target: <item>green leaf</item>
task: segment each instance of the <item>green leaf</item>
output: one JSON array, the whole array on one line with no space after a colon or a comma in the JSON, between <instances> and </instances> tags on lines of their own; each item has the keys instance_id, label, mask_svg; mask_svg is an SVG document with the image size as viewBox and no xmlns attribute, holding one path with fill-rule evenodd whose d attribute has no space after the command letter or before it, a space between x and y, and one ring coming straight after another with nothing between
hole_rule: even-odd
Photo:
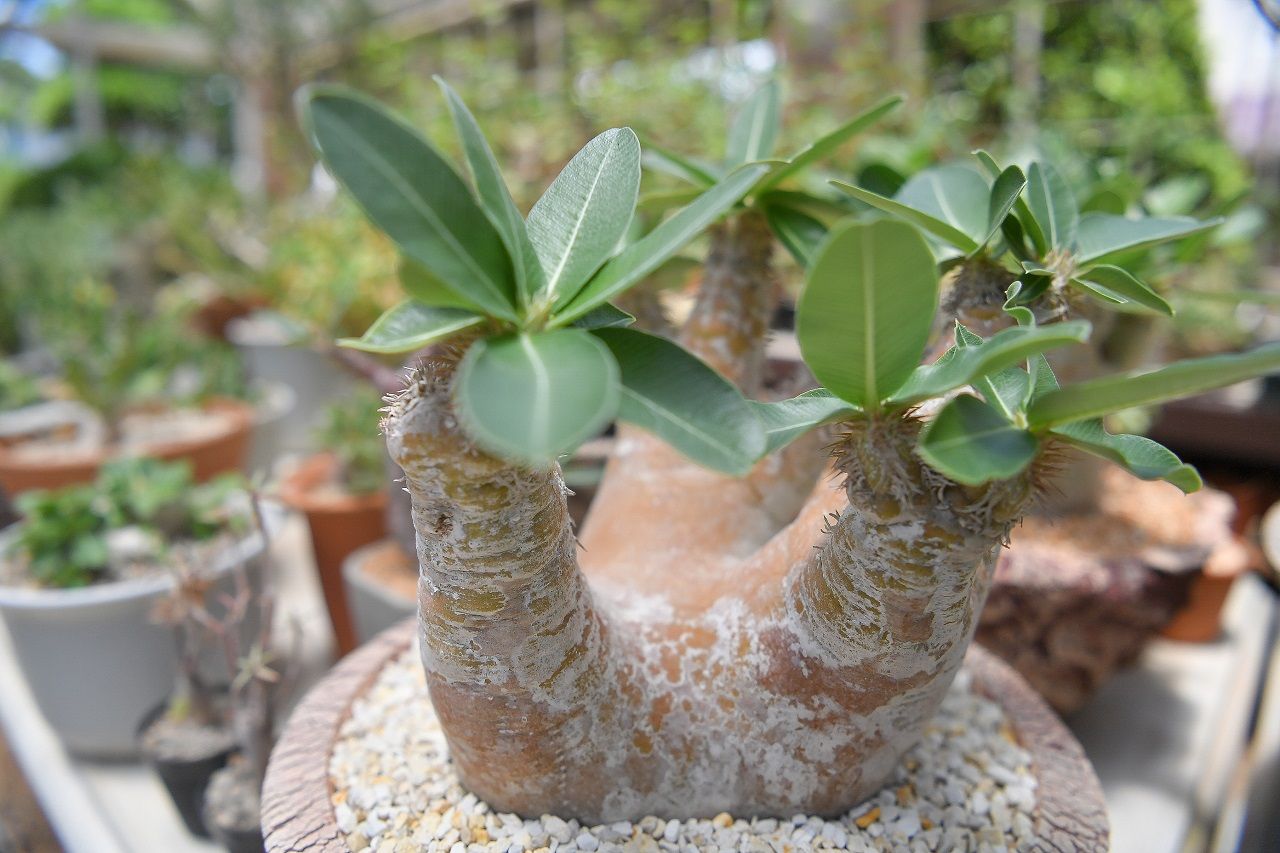
<instances>
[{"instance_id":1,"label":"green leaf","mask_svg":"<svg viewBox=\"0 0 1280 853\"><path fill-rule=\"evenodd\" d=\"M765 429L766 455L779 450L815 427L859 414L861 409L835 397L827 388L817 388L789 399L775 402L749 401Z\"/></svg>"},{"instance_id":2,"label":"green leaf","mask_svg":"<svg viewBox=\"0 0 1280 853\"><path fill-rule=\"evenodd\" d=\"M726 155L726 165L731 168L755 161L767 159L772 156L780 123L780 83L775 77L757 89L745 103L730 127Z\"/></svg>"},{"instance_id":3,"label":"green leaf","mask_svg":"<svg viewBox=\"0 0 1280 853\"><path fill-rule=\"evenodd\" d=\"M1015 217L1006 221L1005 228L1006 237L1011 238L1011 245L1021 249L1021 236L1025 235L1031 242L1036 254L1042 256L1048 251L1048 245L1043 231L1033 215L1023 195L1018 195L1014 205ZM998 178L1002 173L1000 166L989 153L981 149L977 149L973 153L982 164L992 179Z\"/></svg>"},{"instance_id":4,"label":"green leaf","mask_svg":"<svg viewBox=\"0 0 1280 853\"><path fill-rule=\"evenodd\" d=\"M765 203L764 213L771 228L779 240L803 268L807 268L828 232L827 227L820 221L797 209L778 203Z\"/></svg>"},{"instance_id":5,"label":"green leaf","mask_svg":"<svg viewBox=\"0 0 1280 853\"><path fill-rule=\"evenodd\" d=\"M620 399L619 367L606 346L591 333L576 329L562 329L534 334L517 334L479 340L471 346L460 364L454 386L455 407L465 431L482 449L522 463L546 464L600 432L617 413Z\"/></svg>"},{"instance_id":6,"label":"green leaf","mask_svg":"<svg viewBox=\"0 0 1280 853\"><path fill-rule=\"evenodd\" d=\"M580 292L559 309L553 320L553 325L563 325L611 299L648 276L738 202L748 193L768 167L761 163L738 169L687 206L653 229L648 235L631 244L606 264Z\"/></svg>"},{"instance_id":7,"label":"green leaf","mask_svg":"<svg viewBox=\"0 0 1280 853\"><path fill-rule=\"evenodd\" d=\"M1077 238L1077 258L1080 263L1092 262L1120 252L1149 247L1161 243L1179 239L1217 226L1223 220L1217 219L1202 221L1183 217L1163 219L1154 218L1136 219L1105 213L1088 213L1081 218Z\"/></svg>"},{"instance_id":8,"label":"green leaf","mask_svg":"<svg viewBox=\"0 0 1280 853\"><path fill-rule=\"evenodd\" d=\"M398 272L402 287L412 299L425 305L435 307L461 308L476 313L485 313L483 308L472 301L454 292L429 270L421 264L411 258L401 255Z\"/></svg>"},{"instance_id":9,"label":"green leaf","mask_svg":"<svg viewBox=\"0 0 1280 853\"><path fill-rule=\"evenodd\" d=\"M979 246L978 241L944 219L894 199L890 199L865 189L838 181L831 181L833 185L856 198L876 208L913 224L967 253L975 251Z\"/></svg>"},{"instance_id":10,"label":"green leaf","mask_svg":"<svg viewBox=\"0 0 1280 853\"><path fill-rule=\"evenodd\" d=\"M1025 175L1015 166L1010 166L997 177L990 192L988 210L988 226L986 235L981 242L985 246L999 232L1027 183Z\"/></svg>"},{"instance_id":11,"label":"green leaf","mask_svg":"<svg viewBox=\"0 0 1280 853\"><path fill-rule=\"evenodd\" d=\"M397 354L416 351L429 344L485 322L485 317L465 309L429 306L412 299L404 301L383 313L360 338L345 338L338 341L339 346L375 353Z\"/></svg>"},{"instance_id":12,"label":"green leaf","mask_svg":"<svg viewBox=\"0 0 1280 853\"><path fill-rule=\"evenodd\" d=\"M869 223L847 222L833 230L811 266L797 308L797 334L804 360L821 383L845 400L872 412L906 380L924 352L938 301L938 277L930 249L918 231L904 223L887 219Z\"/></svg>"},{"instance_id":13,"label":"green leaf","mask_svg":"<svg viewBox=\"0 0 1280 853\"><path fill-rule=\"evenodd\" d=\"M1001 330L980 344L954 347L932 364L916 367L906 382L888 400L889 404L900 407L918 403L972 383L978 378L1019 364L1031 356L1059 346L1084 341L1089 337L1090 325L1085 321L1069 321L1041 327L1020 326Z\"/></svg>"},{"instance_id":14,"label":"green leaf","mask_svg":"<svg viewBox=\"0 0 1280 853\"><path fill-rule=\"evenodd\" d=\"M903 99L899 96L892 96L884 100L811 143L793 156L783 165L774 169L760 184L758 192L767 191L831 154L845 142L871 125L902 103Z\"/></svg>"},{"instance_id":15,"label":"green leaf","mask_svg":"<svg viewBox=\"0 0 1280 853\"><path fill-rule=\"evenodd\" d=\"M1120 465L1139 478L1146 480L1164 479L1188 494L1197 490L1204 484L1195 468L1182 462L1173 452L1156 442L1143 436L1107 433L1100 418L1062 425L1051 432L1075 447Z\"/></svg>"},{"instance_id":16,"label":"green leaf","mask_svg":"<svg viewBox=\"0 0 1280 853\"><path fill-rule=\"evenodd\" d=\"M625 234L634 212L638 196L640 176L640 151L637 137L629 128L615 128L604 132L592 140L577 153L530 211L527 224L529 233L542 265L545 283L539 297L550 306L571 298L613 253Z\"/></svg>"},{"instance_id":17,"label":"green leaf","mask_svg":"<svg viewBox=\"0 0 1280 853\"><path fill-rule=\"evenodd\" d=\"M993 407L973 396L963 395L949 402L921 432L918 449L921 457L933 468L956 482L968 485L978 485L994 480L1011 478L1033 461L1039 449L1039 442L1033 434L1012 424Z\"/></svg>"},{"instance_id":18,"label":"green leaf","mask_svg":"<svg viewBox=\"0 0 1280 853\"><path fill-rule=\"evenodd\" d=\"M409 256L426 267L459 296L483 308L490 315L514 322L515 286L510 258L499 234L447 160L422 136L371 100L329 88L311 88L306 95L306 118L312 135L331 172L345 185L370 217Z\"/></svg>"},{"instance_id":19,"label":"green leaf","mask_svg":"<svg viewBox=\"0 0 1280 853\"><path fill-rule=\"evenodd\" d=\"M1009 367L980 375L972 383L986 401L994 406L1007 418L1011 420L1025 407L1032 389L1032 378L1027 371L1017 367ZM983 339L956 321L956 339L958 347L970 347L983 345Z\"/></svg>"},{"instance_id":20,"label":"green leaf","mask_svg":"<svg viewBox=\"0 0 1280 853\"><path fill-rule=\"evenodd\" d=\"M1029 168L1026 201L1032 215L1042 231L1048 248L1070 248L1077 237L1077 230L1080 218L1074 197L1065 181L1053 166L1047 163L1033 162Z\"/></svg>"},{"instance_id":21,"label":"green leaf","mask_svg":"<svg viewBox=\"0 0 1280 853\"><path fill-rule=\"evenodd\" d=\"M648 430L694 461L712 469L734 475L746 474L765 450L764 430L754 412L737 388L706 364L670 340L636 330L615 328L597 330L593 333L609 347L621 370L622 398L618 418Z\"/></svg>"},{"instance_id":22,"label":"green leaf","mask_svg":"<svg viewBox=\"0 0 1280 853\"><path fill-rule=\"evenodd\" d=\"M637 202L637 210L648 215L660 215L668 211L685 206L702 194L698 187L678 190L651 192L640 196Z\"/></svg>"},{"instance_id":23,"label":"green leaf","mask_svg":"<svg viewBox=\"0 0 1280 853\"><path fill-rule=\"evenodd\" d=\"M530 240L524 220L505 183L495 157L476 120L458 94L438 75L435 80L445 94L451 116L471 172L482 208L498 232L512 262L516 287L521 303L526 305L542 285L542 270L536 253Z\"/></svg>"},{"instance_id":24,"label":"green leaf","mask_svg":"<svg viewBox=\"0 0 1280 853\"><path fill-rule=\"evenodd\" d=\"M1077 284L1086 284L1090 290L1121 303L1137 306L1150 312L1172 317L1174 312L1169 303L1147 285L1120 267L1104 264L1091 268L1073 282Z\"/></svg>"},{"instance_id":25,"label":"green leaf","mask_svg":"<svg viewBox=\"0 0 1280 853\"><path fill-rule=\"evenodd\" d=\"M1028 412L1028 419L1033 427L1056 427L1063 424L1100 417L1120 410L1159 403L1195 394L1280 370L1280 343L1270 343L1246 352L1185 360L1154 370L1133 372L1086 381L1048 393L1033 403Z\"/></svg>"},{"instance_id":26,"label":"green leaf","mask_svg":"<svg viewBox=\"0 0 1280 853\"><path fill-rule=\"evenodd\" d=\"M651 141L646 141L643 145L643 163L650 168L676 177L700 187L709 187L722 177L714 166L696 161L657 145Z\"/></svg>"},{"instance_id":27,"label":"green leaf","mask_svg":"<svg viewBox=\"0 0 1280 853\"><path fill-rule=\"evenodd\" d=\"M581 316L571 324L575 328L590 330L615 327L625 327L635 323L635 317L610 304L606 303Z\"/></svg>"},{"instance_id":28,"label":"green leaf","mask_svg":"<svg viewBox=\"0 0 1280 853\"><path fill-rule=\"evenodd\" d=\"M982 241L990 231L988 223L991 189L981 175L967 166L949 165L926 169L911 177L895 196L895 200L942 220L974 241Z\"/></svg>"}]
</instances>

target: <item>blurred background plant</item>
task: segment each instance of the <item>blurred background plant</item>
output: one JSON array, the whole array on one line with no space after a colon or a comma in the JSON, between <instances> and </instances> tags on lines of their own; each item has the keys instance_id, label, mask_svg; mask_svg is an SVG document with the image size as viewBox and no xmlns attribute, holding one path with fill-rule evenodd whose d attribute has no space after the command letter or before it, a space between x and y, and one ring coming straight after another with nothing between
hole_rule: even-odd
<instances>
[{"instance_id":1,"label":"blurred background plant","mask_svg":"<svg viewBox=\"0 0 1280 853\"><path fill-rule=\"evenodd\" d=\"M387 487L387 477L385 444L377 428L377 399L371 400L366 395L353 397L333 405L326 410L323 423L317 431L317 445L333 453L337 460L337 486L344 492L354 495L365 495L378 492Z\"/></svg>"}]
</instances>

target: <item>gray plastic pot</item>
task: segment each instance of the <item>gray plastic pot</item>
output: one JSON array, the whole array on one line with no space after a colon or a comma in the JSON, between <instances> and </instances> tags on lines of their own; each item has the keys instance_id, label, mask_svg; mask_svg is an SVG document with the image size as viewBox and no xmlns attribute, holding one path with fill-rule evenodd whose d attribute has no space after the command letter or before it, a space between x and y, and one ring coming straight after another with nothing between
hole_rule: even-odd
<instances>
[{"instance_id":1,"label":"gray plastic pot","mask_svg":"<svg viewBox=\"0 0 1280 853\"><path fill-rule=\"evenodd\" d=\"M33 589L0 586L0 619L9 634L17 661L43 714L69 751L81 756L99 758L131 758L137 755L137 730L143 718L171 692L178 668L172 630L151 623L148 617L155 601L166 593L173 582L167 574L74 589ZM220 553L212 569L223 576L215 590L231 590L230 570L238 562L253 560L263 551L261 535L254 533ZM17 527L0 532L0 554L7 551ZM226 678L225 665L219 672L213 659L207 662L212 676Z\"/></svg>"},{"instance_id":2,"label":"gray plastic pot","mask_svg":"<svg viewBox=\"0 0 1280 853\"><path fill-rule=\"evenodd\" d=\"M399 594L367 574L364 568L371 558L388 545L384 540L360 548L350 554L343 562L342 571L348 602L357 642L362 644L383 631L417 612L417 599Z\"/></svg>"}]
</instances>

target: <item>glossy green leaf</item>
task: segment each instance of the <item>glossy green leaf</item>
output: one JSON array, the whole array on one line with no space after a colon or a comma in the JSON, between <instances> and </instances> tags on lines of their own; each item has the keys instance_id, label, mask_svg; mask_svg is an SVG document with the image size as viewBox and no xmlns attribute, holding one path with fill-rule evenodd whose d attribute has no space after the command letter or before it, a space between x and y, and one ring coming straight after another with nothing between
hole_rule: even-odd
<instances>
[{"instance_id":1,"label":"glossy green leaf","mask_svg":"<svg viewBox=\"0 0 1280 853\"><path fill-rule=\"evenodd\" d=\"M974 251L980 247L978 241L953 225L950 221L897 200L884 197L868 190L838 181L831 181L833 185L857 199L914 225L967 253Z\"/></svg>"},{"instance_id":2,"label":"glossy green leaf","mask_svg":"<svg viewBox=\"0 0 1280 853\"><path fill-rule=\"evenodd\" d=\"M1092 291L1111 298L1120 303L1134 305L1151 312L1173 317L1174 312L1169 303L1147 285L1122 268L1105 264L1092 267L1077 279L1072 279L1076 284L1084 283L1091 286Z\"/></svg>"},{"instance_id":3,"label":"glossy green leaf","mask_svg":"<svg viewBox=\"0 0 1280 853\"><path fill-rule=\"evenodd\" d=\"M655 144L651 141L646 141L643 145L643 163L650 168L676 177L700 187L709 187L722 177L717 168L671 151Z\"/></svg>"},{"instance_id":4,"label":"glossy green leaf","mask_svg":"<svg viewBox=\"0 0 1280 853\"><path fill-rule=\"evenodd\" d=\"M685 206L697 198L702 193L697 187L685 189L645 193L638 198L636 210L648 216L657 216L672 210Z\"/></svg>"},{"instance_id":5,"label":"glossy green leaf","mask_svg":"<svg viewBox=\"0 0 1280 853\"><path fill-rule=\"evenodd\" d=\"M930 249L918 231L904 223L885 219L869 223L847 222L834 229L811 266L797 308L797 336L806 363L823 385L845 400L870 411L878 410L881 400L893 394L921 360L938 302L938 276Z\"/></svg>"},{"instance_id":6,"label":"glossy green leaf","mask_svg":"<svg viewBox=\"0 0 1280 853\"><path fill-rule=\"evenodd\" d=\"M412 258L426 267L452 291L496 317L515 321L515 285L511 262L501 236L447 160L422 136L371 100L329 88L312 88L305 99L306 118L311 133L330 171L345 185L373 221Z\"/></svg>"},{"instance_id":7,"label":"glossy green leaf","mask_svg":"<svg viewBox=\"0 0 1280 853\"><path fill-rule=\"evenodd\" d=\"M987 232L981 243L985 245L990 242L995 235L1001 231L1004 222L1015 205L1027 183L1026 177L1018 167L1010 166L996 178L990 192L988 207L988 225Z\"/></svg>"},{"instance_id":8,"label":"glossy green leaf","mask_svg":"<svg viewBox=\"0 0 1280 853\"><path fill-rule=\"evenodd\" d=\"M501 237L511 260L517 292L521 303L526 306L543 285L542 268L527 231L526 224L505 183L495 157L475 118L457 93L440 77L436 75L435 80L444 93L462 148L470 169L481 206Z\"/></svg>"},{"instance_id":9,"label":"glossy green leaf","mask_svg":"<svg viewBox=\"0 0 1280 853\"><path fill-rule=\"evenodd\" d=\"M484 323L487 318L465 309L429 306L413 300L407 300L384 312L360 338L345 338L338 341L339 346L375 353L397 354L416 351L429 344L449 337L461 331Z\"/></svg>"},{"instance_id":10,"label":"glossy green leaf","mask_svg":"<svg viewBox=\"0 0 1280 853\"><path fill-rule=\"evenodd\" d=\"M779 81L775 78L765 83L749 97L735 118L729 130L726 154L726 164L730 169L751 162L767 159L772 156L780 124L781 90Z\"/></svg>"},{"instance_id":11,"label":"glossy green leaf","mask_svg":"<svg viewBox=\"0 0 1280 853\"><path fill-rule=\"evenodd\" d=\"M1028 412L1028 419L1033 427L1056 427L1063 424L1100 417L1125 409L1160 403L1218 388L1251 378L1280 371L1280 343L1270 343L1246 352L1189 359L1149 371L1138 371L1081 382L1046 394L1033 403Z\"/></svg>"},{"instance_id":12,"label":"glossy green leaf","mask_svg":"<svg viewBox=\"0 0 1280 853\"><path fill-rule=\"evenodd\" d=\"M767 191L830 155L847 141L873 124L901 104L903 99L899 96L892 96L882 101L814 141L790 158L785 164L774 169L760 184L759 192Z\"/></svg>"},{"instance_id":13,"label":"glossy green leaf","mask_svg":"<svg viewBox=\"0 0 1280 853\"><path fill-rule=\"evenodd\" d=\"M1139 478L1147 480L1164 479L1188 494L1197 490L1204 484L1195 468L1182 462L1173 452L1156 442L1143 436L1107 433L1101 418L1059 426L1051 432L1075 447L1120 465Z\"/></svg>"},{"instance_id":14,"label":"glossy green leaf","mask_svg":"<svg viewBox=\"0 0 1280 853\"><path fill-rule=\"evenodd\" d=\"M988 224L991 190L983 177L968 166L948 165L926 169L911 177L895 196L896 200L945 222L975 242L981 242L990 230Z\"/></svg>"},{"instance_id":15,"label":"glossy green leaf","mask_svg":"<svg viewBox=\"0 0 1280 853\"><path fill-rule=\"evenodd\" d=\"M828 232L827 227L818 220L801 211L783 204L764 204L764 211L767 221L777 238L803 268L808 267Z\"/></svg>"},{"instance_id":16,"label":"glossy green leaf","mask_svg":"<svg viewBox=\"0 0 1280 853\"><path fill-rule=\"evenodd\" d=\"M1050 163L1032 162L1027 175L1026 201L1032 215L1042 230L1048 248L1070 248L1076 240L1080 216L1071 189L1061 175Z\"/></svg>"},{"instance_id":17,"label":"glossy green leaf","mask_svg":"<svg viewBox=\"0 0 1280 853\"><path fill-rule=\"evenodd\" d=\"M483 307L456 293L445 285L442 281L423 265L412 259L402 255L400 259L398 273L403 288L409 297L424 305L435 307L459 308L481 314L485 313Z\"/></svg>"},{"instance_id":18,"label":"glossy green leaf","mask_svg":"<svg viewBox=\"0 0 1280 853\"><path fill-rule=\"evenodd\" d=\"M526 225L542 266L545 281L537 299L551 305L571 298L614 252L625 234L635 210L640 183L640 147L634 132L627 128L613 128L592 139L576 154L530 211Z\"/></svg>"},{"instance_id":19,"label":"glossy green leaf","mask_svg":"<svg viewBox=\"0 0 1280 853\"><path fill-rule=\"evenodd\" d=\"M1085 321L1069 321L1041 327L1020 326L1001 330L980 344L953 348L932 364L916 367L910 377L888 400L890 404L901 407L918 403L972 383L978 378L1019 364L1033 355L1057 347L1087 340L1091 326Z\"/></svg>"},{"instance_id":20,"label":"glossy green leaf","mask_svg":"<svg viewBox=\"0 0 1280 853\"><path fill-rule=\"evenodd\" d=\"M1217 226L1223 220L1217 219L1202 221L1184 217L1163 219L1154 218L1136 219L1105 213L1088 213L1081 218L1077 238L1077 258L1080 263L1092 262L1120 252L1143 248L1182 238Z\"/></svg>"},{"instance_id":21,"label":"glossy green leaf","mask_svg":"<svg viewBox=\"0 0 1280 853\"><path fill-rule=\"evenodd\" d=\"M1017 197L1013 208L1015 216L1005 220L1005 233L1016 253L1024 236L1030 243L1035 255L1042 256L1048 251L1048 245L1043 231L1028 207L1024 193ZM1002 173L1002 169L990 154L985 150L977 149L973 153L993 180L997 179Z\"/></svg>"},{"instance_id":22,"label":"glossy green leaf","mask_svg":"<svg viewBox=\"0 0 1280 853\"><path fill-rule=\"evenodd\" d=\"M815 427L860 414L860 409L838 398L825 388L817 388L789 399L775 402L750 401L765 430L766 454L779 450Z\"/></svg>"},{"instance_id":23,"label":"glossy green leaf","mask_svg":"<svg viewBox=\"0 0 1280 853\"><path fill-rule=\"evenodd\" d=\"M575 328L532 334L518 334L482 339L472 345L460 364L454 386L455 408L466 433L482 448L514 461L545 465L600 432L617 414L620 398L619 372L617 363L605 345L591 333Z\"/></svg>"},{"instance_id":24,"label":"glossy green leaf","mask_svg":"<svg viewBox=\"0 0 1280 853\"><path fill-rule=\"evenodd\" d=\"M563 325L611 299L648 276L741 200L768 169L764 164L755 164L736 170L687 206L656 227L646 236L631 244L606 264L578 294L557 310L553 324Z\"/></svg>"},{"instance_id":25,"label":"glossy green leaf","mask_svg":"<svg viewBox=\"0 0 1280 853\"><path fill-rule=\"evenodd\" d=\"M635 317L624 311L610 304L606 303L583 315L572 323L572 327L589 330L617 327L626 327L632 325L635 321Z\"/></svg>"},{"instance_id":26,"label":"glossy green leaf","mask_svg":"<svg viewBox=\"0 0 1280 853\"><path fill-rule=\"evenodd\" d=\"M609 347L621 370L622 397L618 417L654 434L697 463L721 472L737 475L746 474L765 450L764 432L759 420L740 391L717 372L672 341L636 330L615 328L597 330L594 334Z\"/></svg>"},{"instance_id":27,"label":"glossy green leaf","mask_svg":"<svg viewBox=\"0 0 1280 853\"><path fill-rule=\"evenodd\" d=\"M994 406L1007 418L1011 420L1025 408L1032 389L1032 378L1028 372L1018 367L1010 367L990 372L984 372L971 383L987 402ZM980 346L984 343L981 337L973 333L962 324L956 322L956 347L967 347Z\"/></svg>"},{"instance_id":28,"label":"glossy green leaf","mask_svg":"<svg viewBox=\"0 0 1280 853\"><path fill-rule=\"evenodd\" d=\"M927 464L954 481L968 485L978 485L994 480L1010 478L1026 468L1034 459L1039 449L1039 442L1033 434L1012 424L992 406L972 396L964 395L951 400L923 430L919 439L918 451Z\"/></svg>"}]
</instances>

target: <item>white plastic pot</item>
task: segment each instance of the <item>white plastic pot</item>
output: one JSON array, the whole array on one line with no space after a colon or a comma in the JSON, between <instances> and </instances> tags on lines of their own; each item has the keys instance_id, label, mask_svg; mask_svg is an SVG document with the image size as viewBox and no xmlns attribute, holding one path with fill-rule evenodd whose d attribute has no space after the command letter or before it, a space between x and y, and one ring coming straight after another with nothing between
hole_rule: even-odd
<instances>
[{"instance_id":1,"label":"white plastic pot","mask_svg":"<svg viewBox=\"0 0 1280 853\"><path fill-rule=\"evenodd\" d=\"M0 586L0 619L8 632L17 661L44 716L70 752L90 758L126 758L136 756L136 734L142 717L161 703L172 690L177 672L175 641L171 629L151 623L149 616L154 603L172 587L171 576L160 575L73 589L35 589ZM263 552L262 537L255 532L219 554L212 569L222 576L214 592L231 590L230 570L239 562L252 561ZM17 526L0 533L0 553L7 551L16 534ZM219 672L213 659L207 662L212 676L226 681L225 664Z\"/></svg>"}]
</instances>

